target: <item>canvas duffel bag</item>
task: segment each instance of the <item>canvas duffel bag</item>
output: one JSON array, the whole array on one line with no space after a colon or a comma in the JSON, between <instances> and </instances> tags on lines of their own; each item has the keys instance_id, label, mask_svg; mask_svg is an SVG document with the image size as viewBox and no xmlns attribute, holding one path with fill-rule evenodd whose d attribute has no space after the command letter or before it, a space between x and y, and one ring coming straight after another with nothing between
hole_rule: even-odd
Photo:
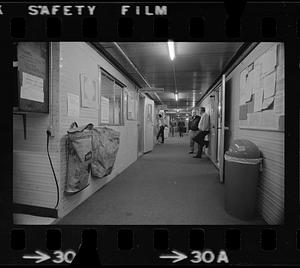
<instances>
[{"instance_id":1,"label":"canvas duffel bag","mask_svg":"<svg viewBox=\"0 0 300 268\"><path fill-rule=\"evenodd\" d=\"M75 121L67 132L67 140L66 144L67 150L67 175L65 188L65 192L70 193L75 193L85 188L89 185L89 180L91 168L92 156L92 134L93 124L89 124L79 127Z\"/></svg>"}]
</instances>

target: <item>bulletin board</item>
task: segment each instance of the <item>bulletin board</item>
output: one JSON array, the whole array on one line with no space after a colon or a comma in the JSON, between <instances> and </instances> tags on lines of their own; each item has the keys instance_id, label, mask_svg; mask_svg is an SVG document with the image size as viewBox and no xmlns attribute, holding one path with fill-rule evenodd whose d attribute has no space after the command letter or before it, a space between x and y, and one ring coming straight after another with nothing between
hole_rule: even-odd
<instances>
[{"instance_id":1,"label":"bulletin board","mask_svg":"<svg viewBox=\"0 0 300 268\"><path fill-rule=\"evenodd\" d=\"M247 129L270 130L284 132L284 114L285 112L284 105L284 51L283 44L277 43L272 46L263 54L245 68L240 74L240 91L239 114L239 127Z\"/></svg>"},{"instance_id":2,"label":"bulletin board","mask_svg":"<svg viewBox=\"0 0 300 268\"><path fill-rule=\"evenodd\" d=\"M47 42L19 42L17 47L18 81L18 92L19 106L17 110L27 112L32 112L49 113L49 69L48 65L49 53L49 46Z\"/></svg>"}]
</instances>

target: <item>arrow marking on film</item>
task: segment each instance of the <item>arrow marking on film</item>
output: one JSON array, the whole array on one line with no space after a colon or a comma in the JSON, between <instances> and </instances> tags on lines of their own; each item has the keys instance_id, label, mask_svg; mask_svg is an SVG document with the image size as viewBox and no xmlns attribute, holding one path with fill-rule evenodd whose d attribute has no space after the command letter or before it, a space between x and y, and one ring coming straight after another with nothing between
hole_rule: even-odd
<instances>
[{"instance_id":1,"label":"arrow marking on film","mask_svg":"<svg viewBox=\"0 0 300 268\"><path fill-rule=\"evenodd\" d=\"M25 255L24 254L23 259L36 259L35 263L39 263L44 261L51 258L50 257L50 256L40 251L36 250L35 253L39 255Z\"/></svg>"},{"instance_id":2,"label":"arrow marking on film","mask_svg":"<svg viewBox=\"0 0 300 268\"><path fill-rule=\"evenodd\" d=\"M184 254L174 250L171 252L175 254L176 255L161 255L160 258L167 259L175 259L171 262L174 263L175 263L187 258L188 257Z\"/></svg>"}]
</instances>

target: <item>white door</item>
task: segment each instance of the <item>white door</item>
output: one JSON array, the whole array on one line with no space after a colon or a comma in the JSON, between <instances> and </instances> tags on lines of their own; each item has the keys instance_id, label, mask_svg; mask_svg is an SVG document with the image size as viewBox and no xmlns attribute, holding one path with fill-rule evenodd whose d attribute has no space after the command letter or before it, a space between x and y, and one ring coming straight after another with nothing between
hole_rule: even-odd
<instances>
[{"instance_id":1,"label":"white door","mask_svg":"<svg viewBox=\"0 0 300 268\"><path fill-rule=\"evenodd\" d=\"M148 152L152 150L153 150L154 142L154 101L146 97L145 99L144 120L144 152Z\"/></svg>"},{"instance_id":2,"label":"white door","mask_svg":"<svg viewBox=\"0 0 300 268\"><path fill-rule=\"evenodd\" d=\"M225 125L225 75L223 75L222 78L221 97L221 132L220 139L219 155L219 166L220 182L223 183L224 181L224 140L225 132L227 128Z\"/></svg>"}]
</instances>

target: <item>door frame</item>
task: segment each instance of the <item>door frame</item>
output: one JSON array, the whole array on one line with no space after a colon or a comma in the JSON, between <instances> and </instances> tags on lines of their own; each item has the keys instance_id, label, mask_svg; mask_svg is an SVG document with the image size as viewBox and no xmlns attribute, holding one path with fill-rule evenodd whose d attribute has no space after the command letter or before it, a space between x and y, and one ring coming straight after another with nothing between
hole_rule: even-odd
<instances>
[{"instance_id":1,"label":"door frame","mask_svg":"<svg viewBox=\"0 0 300 268\"><path fill-rule=\"evenodd\" d=\"M221 94L222 99L221 112L221 117L222 115L221 122L221 132L220 139L219 158L219 166L220 182L223 183L224 181L224 149L225 143L224 143L226 127L225 124L225 86L226 78L224 73L222 76L221 89L222 93Z\"/></svg>"},{"instance_id":2,"label":"door frame","mask_svg":"<svg viewBox=\"0 0 300 268\"><path fill-rule=\"evenodd\" d=\"M137 156L139 157L143 155L144 153L144 130L145 132L144 125L144 118L145 100L145 96L142 95L144 94L138 93L138 112L137 131L137 137L138 135L137 144ZM141 133L140 131L141 129Z\"/></svg>"}]
</instances>

